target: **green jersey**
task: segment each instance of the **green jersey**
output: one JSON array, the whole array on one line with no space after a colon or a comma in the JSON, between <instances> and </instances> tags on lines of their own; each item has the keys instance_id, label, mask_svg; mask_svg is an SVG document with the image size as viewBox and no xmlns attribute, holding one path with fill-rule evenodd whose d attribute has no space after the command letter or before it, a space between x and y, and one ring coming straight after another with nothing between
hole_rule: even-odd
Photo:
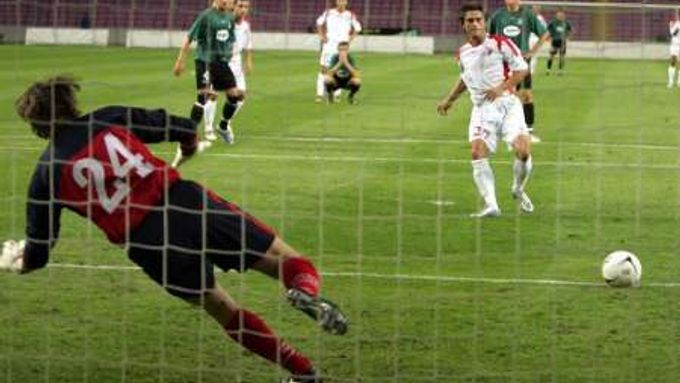
<instances>
[{"instance_id":1,"label":"green jersey","mask_svg":"<svg viewBox=\"0 0 680 383\"><path fill-rule=\"evenodd\" d=\"M540 37L546 33L546 29L531 9L525 6L521 6L516 12L512 12L505 7L497 10L490 18L488 28L490 34L495 35L504 35L513 41L523 53L528 52L531 48L529 45L529 37L532 32Z\"/></svg>"},{"instance_id":2,"label":"green jersey","mask_svg":"<svg viewBox=\"0 0 680 383\"><path fill-rule=\"evenodd\" d=\"M550 36L553 41L565 41L567 37L568 37L572 30L571 24L567 20L561 21L556 18L553 18L549 23L547 27Z\"/></svg>"},{"instance_id":3,"label":"green jersey","mask_svg":"<svg viewBox=\"0 0 680 383\"><path fill-rule=\"evenodd\" d=\"M196 58L205 62L229 62L233 53L233 47L235 40L235 26L234 17L231 12L223 12L211 7L202 12L194 22L188 34L189 40L197 42L197 48L195 54Z\"/></svg>"},{"instance_id":4,"label":"green jersey","mask_svg":"<svg viewBox=\"0 0 680 383\"><path fill-rule=\"evenodd\" d=\"M351 77L351 73L343 63L339 67L335 75L340 78L347 78ZM339 58L339 54L334 54L331 58L329 68L332 68L336 66L340 60ZM354 69L358 69L355 64L355 62L351 54L348 54L347 57L349 63Z\"/></svg>"}]
</instances>

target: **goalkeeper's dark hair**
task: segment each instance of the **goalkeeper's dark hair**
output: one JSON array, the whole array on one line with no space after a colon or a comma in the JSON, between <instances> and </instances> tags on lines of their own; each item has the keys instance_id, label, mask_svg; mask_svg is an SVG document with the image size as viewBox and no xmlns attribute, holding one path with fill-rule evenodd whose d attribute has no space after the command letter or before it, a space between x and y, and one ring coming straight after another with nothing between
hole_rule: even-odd
<instances>
[{"instance_id":1,"label":"goalkeeper's dark hair","mask_svg":"<svg viewBox=\"0 0 680 383\"><path fill-rule=\"evenodd\" d=\"M465 18L466 13L472 11L478 11L482 12L483 15L484 13L484 9L482 5L478 3L466 3L461 6L459 13L459 20L461 25L464 24Z\"/></svg>"},{"instance_id":2,"label":"goalkeeper's dark hair","mask_svg":"<svg viewBox=\"0 0 680 383\"><path fill-rule=\"evenodd\" d=\"M76 92L82 88L73 77L65 75L59 75L33 84L16 99L15 104L17 115L31 124L33 132L38 136L48 140L52 135L54 128L60 121L78 118L81 114L77 107Z\"/></svg>"}]
</instances>

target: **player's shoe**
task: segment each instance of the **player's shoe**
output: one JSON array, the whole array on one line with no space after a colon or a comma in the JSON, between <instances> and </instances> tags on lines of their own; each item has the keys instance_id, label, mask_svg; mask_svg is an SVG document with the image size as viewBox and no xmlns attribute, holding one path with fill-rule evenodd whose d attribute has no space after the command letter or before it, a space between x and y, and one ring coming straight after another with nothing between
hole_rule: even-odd
<instances>
[{"instance_id":1,"label":"player's shoe","mask_svg":"<svg viewBox=\"0 0 680 383\"><path fill-rule=\"evenodd\" d=\"M280 383L323 383L323 379L313 370L311 375L294 375L285 379Z\"/></svg>"},{"instance_id":2,"label":"player's shoe","mask_svg":"<svg viewBox=\"0 0 680 383\"><path fill-rule=\"evenodd\" d=\"M213 129L207 130L206 128L204 135L205 140L206 140L211 142L216 140L217 138L217 137Z\"/></svg>"},{"instance_id":3,"label":"player's shoe","mask_svg":"<svg viewBox=\"0 0 680 383\"><path fill-rule=\"evenodd\" d=\"M348 103L351 105L356 105L357 103L356 98L355 100L355 95L350 93L347 98Z\"/></svg>"},{"instance_id":4,"label":"player's shoe","mask_svg":"<svg viewBox=\"0 0 680 383\"><path fill-rule=\"evenodd\" d=\"M232 129L230 123L227 123L225 128L222 127L221 123L216 130L217 132L224 141L231 145L234 144L235 140L234 134Z\"/></svg>"},{"instance_id":5,"label":"player's shoe","mask_svg":"<svg viewBox=\"0 0 680 383\"><path fill-rule=\"evenodd\" d=\"M323 103L324 101L324 97L319 95L318 94L315 98L315 102L318 103Z\"/></svg>"},{"instance_id":6,"label":"player's shoe","mask_svg":"<svg viewBox=\"0 0 680 383\"><path fill-rule=\"evenodd\" d=\"M531 213L535 210L532 202L528 195L524 191L520 189L515 189L512 193L514 199L519 201L520 208L523 212L527 213Z\"/></svg>"},{"instance_id":7,"label":"player's shoe","mask_svg":"<svg viewBox=\"0 0 680 383\"><path fill-rule=\"evenodd\" d=\"M501 212L498 206L485 206L483 209L478 212L470 214L471 219L472 218L492 218L497 217L501 215Z\"/></svg>"},{"instance_id":8,"label":"player's shoe","mask_svg":"<svg viewBox=\"0 0 680 383\"><path fill-rule=\"evenodd\" d=\"M318 297L312 296L298 289L293 288L288 290L286 294L287 299L293 307L301 311L316 321L323 330L335 335L342 335L346 333L348 329L348 319L340 310L336 304L328 300Z\"/></svg>"},{"instance_id":9,"label":"player's shoe","mask_svg":"<svg viewBox=\"0 0 680 383\"><path fill-rule=\"evenodd\" d=\"M532 132L530 132L530 138L532 143L539 143L541 142L541 138Z\"/></svg>"}]
</instances>

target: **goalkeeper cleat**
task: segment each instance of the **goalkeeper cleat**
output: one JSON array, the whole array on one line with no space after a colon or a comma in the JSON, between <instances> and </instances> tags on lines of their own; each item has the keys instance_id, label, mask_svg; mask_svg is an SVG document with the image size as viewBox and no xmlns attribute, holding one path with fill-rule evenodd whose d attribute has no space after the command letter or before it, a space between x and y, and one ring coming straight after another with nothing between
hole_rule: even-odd
<instances>
[{"instance_id":1,"label":"goalkeeper cleat","mask_svg":"<svg viewBox=\"0 0 680 383\"><path fill-rule=\"evenodd\" d=\"M520 208L523 212L527 213L531 213L535 210L532 202L528 195L524 191L520 189L515 189L512 193L514 199L519 201Z\"/></svg>"},{"instance_id":2,"label":"goalkeeper cleat","mask_svg":"<svg viewBox=\"0 0 680 383\"><path fill-rule=\"evenodd\" d=\"M312 296L300 290L294 288L288 290L286 295L288 300L293 307L301 311L316 321L323 330L335 335L344 335L348 329L348 319L340 310L336 304L328 300L318 297Z\"/></svg>"},{"instance_id":3,"label":"goalkeeper cleat","mask_svg":"<svg viewBox=\"0 0 680 383\"><path fill-rule=\"evenodd\" d=\"M540 137L531 132L530 134L530 138L532 143L540 143L541 141Z\"/></svg>"},{"instance_id":4,"label":"goalkeeper cleat","mask_svg":"<svg viewBox=\"0 0 680 383\"><path fill-rule=\"evenodd\" d=\"M286 379L280 383L323 383L323 379L317 374L315 370L312 370L309 374L305 375L293 375Z\"/></svg>"}]
</instances>

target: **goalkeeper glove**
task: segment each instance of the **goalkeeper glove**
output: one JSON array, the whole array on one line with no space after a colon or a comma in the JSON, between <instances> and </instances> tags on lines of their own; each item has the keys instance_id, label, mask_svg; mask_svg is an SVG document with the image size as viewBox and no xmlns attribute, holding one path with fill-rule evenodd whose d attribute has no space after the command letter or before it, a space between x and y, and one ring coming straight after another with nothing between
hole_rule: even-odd
<instances>
[{"instance_id":1,"label":"goalkeeper glove","mask_svg":"<svg viewBox=\"0 0 680 383\"><path fill-rule=\"evenodd\" d=\"M12 240L8 240L3 243L2 253L0 256L0 271L5 271L19 273L23 271L23 258L26 241L24 240L16 241Z\"/></svg>"}]
</instances>

